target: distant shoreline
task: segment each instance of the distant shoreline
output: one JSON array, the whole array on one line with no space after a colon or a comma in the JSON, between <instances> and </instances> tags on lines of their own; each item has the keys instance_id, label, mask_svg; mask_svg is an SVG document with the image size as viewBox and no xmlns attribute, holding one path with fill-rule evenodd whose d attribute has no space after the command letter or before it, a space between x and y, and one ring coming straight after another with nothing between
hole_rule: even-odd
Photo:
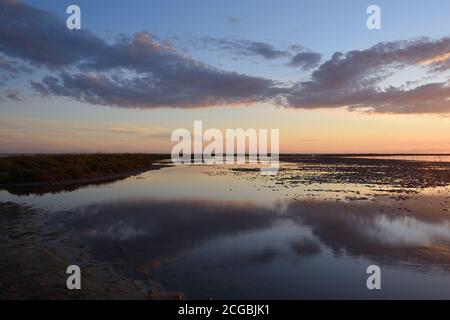
<instances>
[{"instance_id":1,"label":"distant shoreline","mask_svg":"<svg viewBox=\"0 0 450 320\"><path fill-rule=\"evenodd\" d=\"M303 152L287 152L285 153L280 153L280 156L296 155L327 156L450 156L450 153L375 153L349 153L345 152L343 153L325 153ZM143 155L156 156L165 155L170 158L170 154L148 153L78 153L18 153L17 154L11 153L0 153L0 157L23 156L57 156L84 155L119 155L123 154L132 155Z\"/></svg>"}]
</instances>

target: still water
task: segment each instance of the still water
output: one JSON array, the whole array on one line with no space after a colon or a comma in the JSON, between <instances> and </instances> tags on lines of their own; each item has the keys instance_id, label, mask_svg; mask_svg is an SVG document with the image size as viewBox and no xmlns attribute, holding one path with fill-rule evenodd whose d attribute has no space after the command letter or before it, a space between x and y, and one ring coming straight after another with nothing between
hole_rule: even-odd
<instances>
[{"instance_id":1,"label":"still water","mask_svg":"<svg viewBox=\"0 0 450 320\"><path fill-rule=\"evenodd\" d=\"M261 176L258 172L237 172L228 167L200 166L176 166L148 172L116 182L52 194L18 196L0 190L0 201L11 201L29 204L52 213L51 221L61 227L67 235L80 238L85 242L90 253L97 259L109 264L131 279L155 279L167 288L184 292L187 298L239 299L243 298L268 299L349 298L375 299L380 298L450 298L450 214L448 210L450 198L449 188L422 190L409 197L400 197L381 190L373 191L368 186L349 184L292 185L280 183L278 178ZM382 272L382 290L369 291L366 286L366 268L372 264L380 265ZM283 164L281 175L289 176L291 164ZM364 196L354 198L348 196L355 194Z\"/></svg>"}]
</instances>

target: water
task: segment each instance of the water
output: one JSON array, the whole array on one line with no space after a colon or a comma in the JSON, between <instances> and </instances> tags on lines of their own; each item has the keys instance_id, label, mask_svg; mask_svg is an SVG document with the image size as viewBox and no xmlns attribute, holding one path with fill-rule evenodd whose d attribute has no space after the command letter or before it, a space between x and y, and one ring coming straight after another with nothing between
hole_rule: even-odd
<instances>
[{"instance_id":1,"label":"water","mask_svg":"<svg viewBox=\"0 0 450 320\"><path fill-rule=\"evenodd\" d=\"M450 298L450 215L447 210L450 196L448 187L423 190L402 200L382 190L374 191L368 186L353 184L282 184L277 177L263 177L257 172L235 172L230 167L192 166L178 166L148 172L116 182L53 194L17 196L0 190L0 200L26 203L51 212L51 223L60 225L68 235L82 239L95 258L111 265L129 278L138 279L155 279L171 290L181 290L189 298L238 299L243 298L282 299L338 298ZM366 287L366 268L372 264L380 265L382 272L382 291L369 291ZM292 164L283 164L282 178L291 175L296 166ZM360 200L349 200L348 195L365 195Z\"/></svg>"}]
</instances>

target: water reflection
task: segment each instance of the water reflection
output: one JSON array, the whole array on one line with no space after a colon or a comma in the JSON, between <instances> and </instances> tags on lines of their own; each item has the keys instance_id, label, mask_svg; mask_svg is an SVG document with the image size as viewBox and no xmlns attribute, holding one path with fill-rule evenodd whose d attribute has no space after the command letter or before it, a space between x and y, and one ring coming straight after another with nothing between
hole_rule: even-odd
<instances>
[{"instance_id":1,"label":"water reflection","mask_svg":"<svg viewBox=\"0 0 450 320\"><path fill-rule=\"evenodd\" d=\"M17 196L42 196L48 194L52 194L72 192L82 188L106 185L127 178L127 176L117 178L110 178L95 182L74 183L62 184L32 184L24 185L16 184L6 185L2 185L0 188L6 190L9 194Z\"/></svg>"},{"instance_id":2,"label":"water reflection","mask_svg":"<svg viewBox=\"0 0 450 320\"><path fill-rule=\"evenodd\" d=\"M450 297L450 217L437 211L425 214L419 210L405 213L380 211L386 204L375 205L369 202L337 203L326 201L297 201L279 202L275 207L259 206L253 202L207 201L150 201L142 200L98 203L81 207L69 216L59 215L54 218L54 222L62 223L67 232L79 235L86 241L96 257L117 265L135 277L144 277L157 275L163 279L171 279L168 284L185 291L190 298L203 298L210 296L217 298L298 298L321 297L365 297L369 294L365 288L365 267L373 262L383 267L388 278L401 271L408 281L386 289L379 295L404 297L414 295L414 291L397 291L403 286L414 287L416 277L428 280L431 284L435 281L441 283L427 291L418 287L415 295L440 296Z\"/></svg>"}]
</instances>

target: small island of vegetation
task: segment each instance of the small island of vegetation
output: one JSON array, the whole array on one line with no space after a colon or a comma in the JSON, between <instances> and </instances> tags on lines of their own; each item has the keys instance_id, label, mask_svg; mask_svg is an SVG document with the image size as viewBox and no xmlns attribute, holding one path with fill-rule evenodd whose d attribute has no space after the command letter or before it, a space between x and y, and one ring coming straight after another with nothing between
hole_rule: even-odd
<instances>
[{"instance_id":1,"label":"small island of vegetation","mask_svg":"<svg viewBox=\"0 0 450 320\"><path fill-rule=\"evenodd\" d=\"M0 184L26 184L49 183L62 183L82 181L90 181L106 179L122 175L127 175L150 169L155 168L155 163L168 157L167 155L159 154L56 154L54 155L30 155L10 156L0 157Z\"/></svg>"}]
</instances>

